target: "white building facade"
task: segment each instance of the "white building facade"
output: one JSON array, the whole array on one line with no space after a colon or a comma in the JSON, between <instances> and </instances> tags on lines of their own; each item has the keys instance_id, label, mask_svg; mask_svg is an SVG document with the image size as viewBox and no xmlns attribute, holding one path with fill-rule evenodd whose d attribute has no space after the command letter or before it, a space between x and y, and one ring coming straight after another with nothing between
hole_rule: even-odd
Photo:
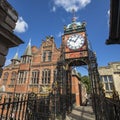
<instances>
[{"instance_id":1,"label":"white building facade","mask_svg":"<svg viewBox=\"0 0 120 120\"><path fill-rule=\"evenodd\" d=\"M101 79L101 80L103 84L103 89L104 87L106 97L107 97L111 98L113 94L113 90L116 90L118 93L120 98L120 62L112 62L107 64L109 65L107 66L99 67L98 69Z\"/></svg>"}]
</instances>

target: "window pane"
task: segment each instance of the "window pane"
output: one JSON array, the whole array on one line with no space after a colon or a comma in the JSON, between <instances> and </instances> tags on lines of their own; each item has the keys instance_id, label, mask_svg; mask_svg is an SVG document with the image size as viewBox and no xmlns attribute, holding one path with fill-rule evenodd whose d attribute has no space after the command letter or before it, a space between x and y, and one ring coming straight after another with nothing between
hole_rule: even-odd
<instances>
[{"instance_id":1,"label":"window pane","mask_svg":"<svg viewBox=\"0 0 120 120\"><path fill-rule=\"evenodd\" d=\"M108 76L104 76L104 82L108 82L107 77Z\"/></svg>"},{"instance_id":2,"label":"window pane","mask_svg":"<svg viewBox=\"0 0 120 120\"><path fill-rule=\"evenodd\" d=\"M42 77L44 77L44 71L42 71Z\"/></svg>"},{"instance_id":3,"label":"window pane","mask_svg":"<svg viewBox=\"0 0 120 120\"><path fill-rule=\"evenodd\" d=\"M50 70L46 69L42 71L42 83L45 84L46 82L46 84L50 83Z\"/></svg>"},{"instance_id":4,"label":"window pane","mask_svg":"<svg viewBox=\"0 0 120 120\"><path fill-rule=\"evenodd\" d=\"M48 77L50 77L50 70L48 70Z\"/></svg>"},{"instance_id":5,"label":"window pane","mask_svg":"<svg viewBox=\"0 0 120 120\"><path fill-rule=\"evenodd\" d=\"M51 57L52 53L51 51L48 51L48 61L51 61Z\"/></svg>"},{"instance_id":6,"label":"window pane","mask_svg":"<svg viewBox=\"0 0 120 120\"><path fill-rule=\"evenodd\" d=\"M57 78L57 71L55 69L54 74L54 82Z\"/></svg>"},{"instance_id":7,"label":"window pane","mask_svg":"<svg viewBox=\"0 0 120 120\"><path fill-rule=\"evenodd\" d=\"M108 83L105 83L105 89L108 90L109 90L109 88Z\"/></svg>"},{"instance_id":8,"label":"window pane","mask_svg":"<svg viewBox=\"0 0 120 120\"><path fill-rule=\"evenodd\" d=\"M110 90L113 90L113 83L110 83Z\"/></svg>"},{"instance_id":9,"label":"window pane","mask_svg":"<svg viewBox=\"0 0 120 120\"><path fill-rule=\"evenodd\" d=\"M44 79L45 81L45 71L42 71L42 84L46 83L45 82Z\"/></svg>"},{"instance_id":10,"label":"window pane","mask_svg":"<svg viewBox=\"0 0 120 120\"><path fill-rule=\"evenodd\" d=\"M112 82L113 82L112 76L108 76L109 81Z\"/></svg>"},{"instance_id":11,"label":"window pane","mask_svg":"<svg viewBox=\"0 0 120 120\"><path fill-rule=\"evenodd\" d=\"M39 80L39 71L37 70L32 72L32 76L31 80L32 84L37 84ZM42 73L43 75L43 72Z\"/></svg>"},{"instance_id":12,"label":"window pane","mask_svg":"<svg viewBox=\"0 0 120 120\"><path fill-rule=\"evenodd\" d=\"M43 63L46 59L46 52L44 50L43 55Z\"/></svg>"},{"instance_id":13,"label":"window pane","mask_svg":"<svg viewBox=\"0 0 120 120\"><path fill-rule=\"evenodd\" d=\"M47 77L47 71L45 71L45 77Z\"/></svg>"}]
</instances>

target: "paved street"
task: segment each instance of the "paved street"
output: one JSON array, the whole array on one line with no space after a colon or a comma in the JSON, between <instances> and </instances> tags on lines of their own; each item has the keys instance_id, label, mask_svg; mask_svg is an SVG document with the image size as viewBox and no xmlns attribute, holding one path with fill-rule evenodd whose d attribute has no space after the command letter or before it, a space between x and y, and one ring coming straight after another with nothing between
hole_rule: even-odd
<instances>
[{"instance_id":1,"label":"paved street","mask_svg":"<svg viewBox=\"0 0 120 120\"><path fill-rule=\"evenodd\" d=\"M95 120L95 115L94 114L91 106L82 106L78 107L75 107L72 112L72 113L67 116L66 120Z\"/></svg>"}]
</instances>

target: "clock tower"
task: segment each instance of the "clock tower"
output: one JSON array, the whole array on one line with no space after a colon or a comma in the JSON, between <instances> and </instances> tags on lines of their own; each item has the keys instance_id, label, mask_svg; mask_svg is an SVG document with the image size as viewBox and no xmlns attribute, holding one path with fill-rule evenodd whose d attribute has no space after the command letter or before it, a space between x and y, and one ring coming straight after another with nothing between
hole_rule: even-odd
<instances>
[{"instance_id":1,"label":"clock tower","mask_svg":"<svg viewBox=\"0 0 120 120\"><path fill-rule=\"evenodd\" d=\"M97 69L97 67L96 54L89 48L89 44L87 39L86 28L86 23L84 22L77 22L75 17L73 17L72 22L64 27L64 33L62 36L61 52L60 59L58 62L57 69L57 79L59 87L59 92L61 96L60 100L62 101L60 105L60 108L62 108L62 111L68 111L68 113L72 111L72 107L75 100L77 104L78 102L79 104L82 98L80 91L81 92L80 80L77 80L81 77L77 76L79 78L77 79L75 81L73 72L75 71L74 67L81 67L85 65L87 65L89 76L89 77L91 81L92 90L92 94L94 97L94 101L93 99L94 106L93 106L96 112L98 102L96 96L94 95L99 94L100 94L100 86L99 73ZM75 87L73 86L76 85ZM78 91L80 92L77 92Z\"/></svg>"},{"instance_id":2,"label":"clock tower","mask_svg":"<svg viewBox=\"0 0 120 120\"><path fill-rule=\"evenodd\" d=\"M61 95L66 96L66 100L65 101L66 105L66 109L67 111L71 111L72 109L72 101L74 100L73 95L75 92L76 96L76 101L80 102L80 93L76 94L75 90L73 94L73 91L71 91L75 88L73 88L74 80L72 75L72 71L75 65L77 68L77 66L88 65L89 61L88 52L88 44L86 30L86 23L84 22L78 22L76 21L76 17L73 17L72 22L66 26L64 26L64 34L62 36L61 54L60 62L58 62L58 80L59 84L60 83L61 89L60 91ZM61 81L59 81L60 80L61 78ZM81 88L76 88L79 89ZM65 105L60 105L63 106ZM77 82L79 82L78 80ZM64 106L63 108L65 108Z\"/></svg>"},{"instance_id":3,"label":"clock tower","mask_svg":"<svg viewBox=\"0 0 120 120\"><path fill-rule=\"evenodd\" d=\"M62 48L65 56L64 57L64 58L66 61L73 60L71 61L84 58L88 57L88 44L86 30L86 23L84 22L80 23L82 22L77 22L75 17L73 17L72 22L73 23L66 25L68 26L64 26L64 35L62 37ZM74 61L74 65L77 66L79 66L82 65L77 62L75 63Z\"/></svg>"}]
</instances>

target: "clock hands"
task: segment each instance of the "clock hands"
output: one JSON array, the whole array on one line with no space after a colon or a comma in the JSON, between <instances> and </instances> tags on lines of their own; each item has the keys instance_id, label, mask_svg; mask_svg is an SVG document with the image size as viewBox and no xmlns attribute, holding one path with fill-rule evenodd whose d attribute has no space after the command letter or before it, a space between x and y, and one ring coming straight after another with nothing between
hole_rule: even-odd
<instances>
[{"instance_id":1,"label":"clock hands","mask_svg":"<svg viewBox=\"0 0 120 120\"><path fill-rule=\"evenodd\" d=\"M67 42L68 49L69 48L73 50L76 50L83 46L84 42L84 37L80 35L76 34L75 34L71 36L70 36Z\"/></svg>"},{"instance_id":2,"label":"clock hands","mask_svg":"<svg viewBox=\"0 0 120 120\"><path fill-rule=\"evenodd\" d=\"M79 36L77 36L77 37L74 41L74 43L78 40Z\"/></svg>"}]
</instances>

